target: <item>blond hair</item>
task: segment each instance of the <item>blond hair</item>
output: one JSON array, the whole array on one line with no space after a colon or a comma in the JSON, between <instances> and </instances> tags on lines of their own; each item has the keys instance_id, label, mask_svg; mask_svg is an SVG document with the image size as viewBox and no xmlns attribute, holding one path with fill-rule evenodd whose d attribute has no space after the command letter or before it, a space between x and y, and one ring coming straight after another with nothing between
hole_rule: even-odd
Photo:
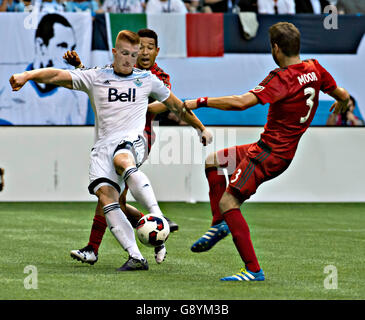
<instances>
[{"instance_id":1,"label":"blond hair","mask_svg":"<svg viewBox=\"0 0 365 320\"><path fill-rule=\"evenodd\" d=\"M115 44L117 45L118 42L122 41L126 41L133 45L139 44L140 42L140 38L138 34L132 31L128 30L123 30L119 32L116 38L116 40Z\"/></svg>"}]
</instances>

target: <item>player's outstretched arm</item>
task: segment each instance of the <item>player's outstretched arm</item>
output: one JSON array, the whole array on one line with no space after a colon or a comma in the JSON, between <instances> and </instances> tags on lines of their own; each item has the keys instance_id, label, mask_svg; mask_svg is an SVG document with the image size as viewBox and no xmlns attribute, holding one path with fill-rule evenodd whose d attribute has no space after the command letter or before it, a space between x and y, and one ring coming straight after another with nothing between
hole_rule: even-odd
<instances>
[{"instance_id":1,"label":"player's outstretched arm","mask_svg":"<svg viewBox=\"0 0 365 320\"><path fill-rule=\"evenodd\" d=\"M148 106L148 112L152 113L153 114L158 114L167 111L168 109L163 103L156 101L151 103Z\"/></svg>"},{"instance_id":2,"label":"player's outstretched arm","mask_svg":"<svg viewBox=\"0 0 365 320\"><path fill-rule=\"evenodd\" d=\"M338 87L333 91L332 92L328 94L335 99L336 99L336 102L331 106L330 111L336 114L344 113L348 108L348 104L350 97L350 96L346 89L339 87Z\"/></svg>"},{"instance_id":3,"label":"player's outstretched arm","mask_svg":"<svg viewBox=\"0 0 365 320\"><path fill-rule=\"evenodd\" d=\"M52 84L62 86L71 89L73 88L72 83L72 78L70 73L66 70L51 68L43 68L30 71L26 71L22 73L12 75L9 81L13 91L18 91L24 86L27 81L32 80L36 82L48 84Z\"/></svg>"},{"instance_id":4,"label":"player's outstretched arm","mask_svg":"<svg viewBox=\"0 0 365 320\"><path fill-rule=\"evenodd\" d=\"M186 122L198 131L199 136L201 141L204 145L210 144L212 142L213 138L212 134L205 127L192 111L186 108L184 103L179 99L171 92L169 96L163 103L169 110L175 113L178 117Z\"/></svg>"},{"instance_id":5,"label":"player's outstretched arm","mask_svg":"<svg viewBox=\"0 0 365 320\"><path fill-rule=\"evenodd\" d=\"M236 95L219 97L213 98L209 97L199 98L195 100L189 100L185 101L188 108L192 110L202 107L206 107L220 109L220 110L241 111L253 106L259 103L258 98L253 93L249 92L241 95Z\"/></svg>"}]
</instances>

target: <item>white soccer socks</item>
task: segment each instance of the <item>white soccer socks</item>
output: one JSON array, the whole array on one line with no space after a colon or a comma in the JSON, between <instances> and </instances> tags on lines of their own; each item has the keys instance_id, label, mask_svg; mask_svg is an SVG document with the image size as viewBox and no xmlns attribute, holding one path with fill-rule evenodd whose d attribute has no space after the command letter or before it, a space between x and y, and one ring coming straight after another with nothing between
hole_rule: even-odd
<instances>
[{"instance_id":1,"label":"white soccer socks","mask_svg":"<svg viewBox=\"0 0 365 320\"><path fill-rule=\"evenodd\" d=\"M135 167L129 167L128 169L127 167L123 176L124 181L128 184L128 186L135 200L147 209L148 213L152 213L158 215L163 215L160 209L150 182L147 176L141 171L140 171Z\"/></svg>"},{"instance_id":2,"label":"white soccer socks","mask_svg":"<svg viewBox=\"0 0 365 320\"><path fill-rule=\"evenodd\" d=\"M112 203L103 207L105 217L109 228L112 233L116 239L124 249L128 252L131 257L138 259L143 259L142 255L138 248L135 237L135 234L132 226L120 208L119 203Z\"/></svg>"}]
</instances>

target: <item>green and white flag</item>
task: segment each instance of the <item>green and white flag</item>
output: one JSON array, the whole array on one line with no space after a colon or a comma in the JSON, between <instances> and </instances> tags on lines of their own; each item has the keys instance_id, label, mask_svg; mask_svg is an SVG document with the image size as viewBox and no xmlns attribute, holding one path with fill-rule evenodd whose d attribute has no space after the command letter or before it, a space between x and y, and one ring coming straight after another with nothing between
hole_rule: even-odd
<instances>
[{"instance_id":1,"label":"green and white flag","mask_svg":"<svg viewBox=\"0 0 365 320\"><path fill-rule=\"evenodd\" d=\"M122 30L130 30L136 32L141 29L146 28L154 30L158 36L158 44L160 48L159 58L168 57L186 57L186 14L158 14L153 15L141 14L118 14L106 13L106 24L108 36L108 42L110 51L115 45L115 40L118 34Z\"/></svg>"}]
</instances>

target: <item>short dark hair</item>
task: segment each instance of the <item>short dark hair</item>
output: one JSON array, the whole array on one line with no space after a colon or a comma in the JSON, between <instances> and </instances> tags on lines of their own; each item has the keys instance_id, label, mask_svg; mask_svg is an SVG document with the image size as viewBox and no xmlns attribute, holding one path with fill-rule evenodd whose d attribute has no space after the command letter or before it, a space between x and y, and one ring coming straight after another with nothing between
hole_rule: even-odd
<instances>
[{"instance_id":1,"label":"short dark hair","mask_svg":"<svg viewBox=\"0 0 365 320\"><path fill-rule=\"evenodd\" d=\"M280 22L273 25L269 28L269 35L272 48L276 43L284 54L289 57L298 55L300 51L300 31L296 28L294 24L286 22Z\"/></svg>"},{"instance_id":2,"label":"short dark hair","mask_svg":"<svg viewBox=\"0 0 365 320\"><path fill-rule=\"evenodd\" d=\"M141 37L151 38L155 40L155 45L157 49L158 47L158 36L156 32L150 29L146 28L145 29L141 29L138 31L138 35Z\"/></svg>"},{"instance_id":3,"label":"short dark hair","mask_svg":"<svg viewBox=\"0 0 365 320\"><path fill-rule=\"evenodd\" d=\"M357 104L355 99L351 94L350 96L350 100L352 100L354 107L356 107L356 103Z\"/></svg>"},{"instance_id":4,"label":"short dark hair","mask_svg":"<svg viewBox=\"0 0 365 320\"><path fill-rule=\"evenodd\" d=\"M45 45L48 46L49 42L50 39L54 37L54 28L53 28L55 23L59 23L66 27L68 27L72 28L71 24L70 24L66 18L58 14L46 14L46 15L42 17L41 21L39 23L35 34L35 38L42 38Z\"/></svg>"},{"instance_id":5,"label":"short dark hair","mask_svg":"<svg viewBox=\"0 0 365 320\"><path fill-rule=\"evenodd\" d=\"M140 38L138 34L132 31L128 30L123 30L119 32L116 39L116 45L118 41L126 41L132 44L133 45L139 44L140 42Z\"/></svg>"}]
</instances>

